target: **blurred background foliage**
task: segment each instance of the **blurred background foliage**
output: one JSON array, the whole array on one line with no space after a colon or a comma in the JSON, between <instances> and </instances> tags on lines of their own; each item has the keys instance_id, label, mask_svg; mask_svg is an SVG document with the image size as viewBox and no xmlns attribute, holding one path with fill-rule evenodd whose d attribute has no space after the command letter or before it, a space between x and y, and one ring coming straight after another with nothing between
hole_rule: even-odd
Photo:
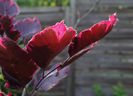
<instances>
[{"instance_id":1,"label":"blurred background foliage","mask_svg":"<svg viewBox=\"0 0 133 96\"><path fill-rule=\"evenodd\" d=\"M112 89L112 95L110 96L128 96L123 85L121 83L117 83L119 84L113 85L111 89ZM103 90L101 85L99 84L94 84L92 88L94 92L95 96L109 96L105 94L104 90Z\"/></svg>"},{"instance_id":2,"label":"blurred background foliage","mask_svg":"<svg viewBox=\"0 0 133 96\"><path fill-rule=\"evenodd\" d=\"M71 0L16 0L16 2L17 2L19 6L24 7L50 7L63 6L68 6L69 5L69 1Z\"/></svg>"}]
</instances>

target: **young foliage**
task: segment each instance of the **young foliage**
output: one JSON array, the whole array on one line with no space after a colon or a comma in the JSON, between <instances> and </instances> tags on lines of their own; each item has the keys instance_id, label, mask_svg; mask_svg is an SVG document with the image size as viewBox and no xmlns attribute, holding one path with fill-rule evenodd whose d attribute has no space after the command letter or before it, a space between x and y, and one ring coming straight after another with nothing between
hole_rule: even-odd
<instances>
[{"instance_id":1,"label":"young foliage","mask_svg":"<svg viewBox=\"0 0 133 96\"><path fill-rule=\"evenodd\" d=\"M24 86L32 79L32 76L37 68L34 61L33 61L28 53L23 49L18 46L20 45L17 45L17 42L20 37L20 36L24 36L27 34L34 33L34 34L40 31L41 30L41 26L39 20L36 18L31 19L31 18L24 19L23 21L17 21L15 20L15 16L19 14L19 9L18 5L13 1L15 0L0 0L0 36L1 34L0 41L0 66L1 64L3 74L6 80L8 80L11 85L12 86L16 88ZM26 64L26 68L25 66Z\"/></svg>"},{"instance_id":2,"label":"young foliage","mask_svg":"<svg viewBox=\"0 0 133 96\"><path fill-rule=\"evenodd\" d=\"M15 16L19 14L19 9L16 3L12 0L0 0L0 36L1 34L0 41L0 65L2 68L3 74L5 78L9 83L12 87L20 89L20 88L24 88L29 81L32 85L33 89L31 96L33 94L35 90L42 90L46 91L49 90L59 83L59 81L67 76L69 72L69 65L87 52L91 50L93 48L97 41L101 39L110 32L117 21L117 16L115 13L110 16L109 15L109 20L104 20L98 23L93 25L93 26L82 31L78 34L76 34L76 30L75 29L71 27L67 27L64 23L64 21L58 22L55 25L47 27L41 31L41 26L39 20L36 18L32 18L34 19L28 18L20 21L16 21ZM68 53L69 55L67 59L59 64L59 65L55 67L51 67L48 72L48 70L49 66L52 60L67 46L69 46ZM26 37L30 35L28 34L32 35L27 44L26 42L24 48L21 48L17 43L20 39L28 38ZM35 71L39 70L39 73ZM11 95L10 92L9 95Z\"/></svg>"}]
</instances>

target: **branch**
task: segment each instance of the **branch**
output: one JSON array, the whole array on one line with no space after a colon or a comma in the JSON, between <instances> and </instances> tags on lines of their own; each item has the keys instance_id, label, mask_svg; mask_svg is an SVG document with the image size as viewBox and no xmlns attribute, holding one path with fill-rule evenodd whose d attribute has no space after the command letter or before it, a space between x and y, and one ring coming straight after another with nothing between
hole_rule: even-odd
<instances>
[{"instance_id":1,"label":"branch","mask_svg":"<svg viewBox=\"0 0 133 96\"><path fill-rule=\"evenodd\" d=\"M87 14L90 14L99 4L101 0L97 0L95 3L94 5L93 3L93 5L90 9L89 8L87 12L77 19L76 24L75 22L74 28L77 28L78 25L81 21L82 20L86 17L89 15Z\"/></svg>"},{"instance_id":2,"label":"branch","mask_svg":"<svg viewBox=\"0 0 133 96\"><path fill-rule=\"evenodd\" d=\"M80 51L71 57L68 57L64 62L60 64L52 70L42 77L38 82L32 91L30 96L33 96L36 90L37 91L38 90L40 86L39 86L44 79L50 74L56 70L57 70L57 72L67 66L71 63L73 62L80 57L93 48L97 43L98 42L96 42L92 44L88 47Z\"/></svg>"}]
</instances>

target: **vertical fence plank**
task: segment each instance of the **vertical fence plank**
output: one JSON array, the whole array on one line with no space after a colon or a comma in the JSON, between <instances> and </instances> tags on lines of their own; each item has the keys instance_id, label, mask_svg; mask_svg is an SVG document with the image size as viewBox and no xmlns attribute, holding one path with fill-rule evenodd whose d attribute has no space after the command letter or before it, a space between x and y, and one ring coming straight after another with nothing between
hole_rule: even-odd
<instances>
[{"instance_id":1,"label":"vertical fence plank","mask_svg":"<svg viewBox=\"0 0 133 96\"><path fill-rule=\"evenodd\" d=\"M71 73L68 78L67 80L66 91L66 96L75 96L75 64L72 64L71 67ZM70 0L70 5L68 9L67 7L66 14L66 20L67 22L66 23L70 26L74 26L76 20L75 16L76 18L75 12L76 14L76 0Z\"/></svg>"}]
</instances>

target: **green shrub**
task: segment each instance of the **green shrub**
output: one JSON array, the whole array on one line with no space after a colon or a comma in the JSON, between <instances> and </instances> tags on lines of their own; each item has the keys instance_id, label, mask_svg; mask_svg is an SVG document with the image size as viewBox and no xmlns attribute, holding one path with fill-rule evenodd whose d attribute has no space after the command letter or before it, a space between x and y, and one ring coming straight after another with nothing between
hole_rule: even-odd
<instances>
[{"instance_id":1,"label":"green shrub","mask_svg":"<svg viewBox=\"0 0 133 96\"><path fill-rule=\"evenodd\" d=\"M68 6L69 4L69 0L16 0L19 6L20 5L22 7L49 7L62 6Z\"/></svg>"},{"instance_id":2,"label":"green shrub","mask_svg":"<svg viewBox=\"0 0 133 96\"><path fill-rule=\"evenodd\" d=\"M113 96L127 96L127 95L123 86L121 85L123 84L118 83L120 84L118 84L114 86L113 87Z\"/></svg>"},{"instance_id":3,"label":"green shrub","mask_svg":"<svg viewBox=\"0 0 133 96\"><path fill-rule=\"evenodd\" d=\"M112 89L112 96L128 96L125 90L123 85L119 83L118 84L113 86ZM102 88L100 84L94 84L93 87L93 89L95 96L106 96L105 93L104 93Z\"/></svg>"},{"instance_id":4,"label":"green shrub","mask_svg":"<svg viewBox=\"0 0 133 96\"><path fill-rule=\"evenodd\" d=\"M100 85L98 84L94 84L93 87L93 89L95 96L105 96L105 95Z\"/></svg>"}]
</instances>

